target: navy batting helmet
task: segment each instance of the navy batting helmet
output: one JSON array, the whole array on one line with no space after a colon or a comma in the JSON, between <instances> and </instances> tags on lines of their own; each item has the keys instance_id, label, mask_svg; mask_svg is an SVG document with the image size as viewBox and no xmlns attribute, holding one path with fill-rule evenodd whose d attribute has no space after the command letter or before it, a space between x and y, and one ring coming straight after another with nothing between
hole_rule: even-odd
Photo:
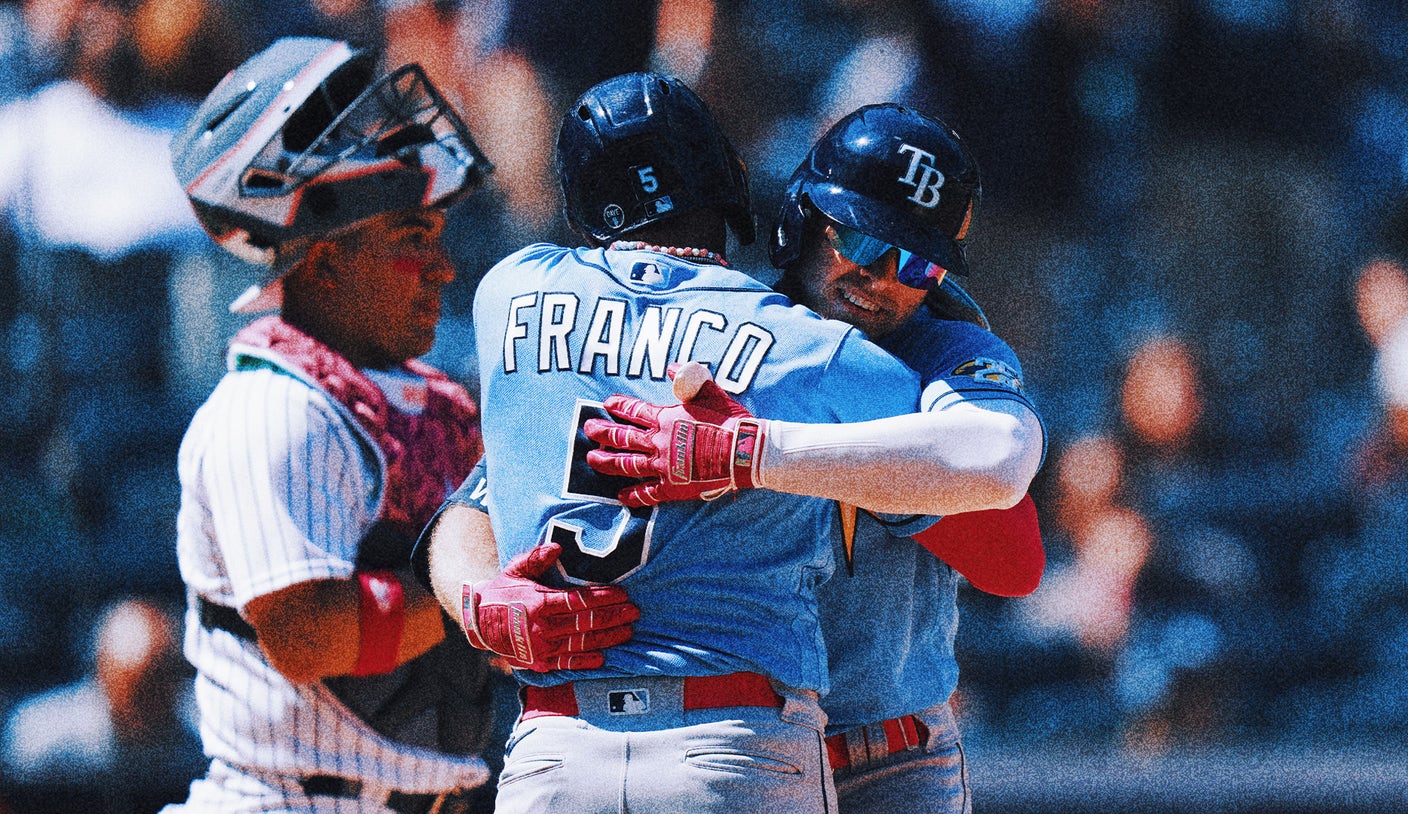
<instances>
[{"instance_id":1,"label":"navy batting helmet","mask_svg":"<svg viewBox=\"0 0 1408 814\"><path fill-rule=\"evenodd\" d=\"M789 180L781 213L769 247L772 264L784 269L798 259L806 221L816 212L836 223L914 255L954 274L967 274L963 243L981 189L978 166L956 132L940 121L898 104L867 105L842 118L816 143Z\"/></svg>"},{"instance_id":2,"label":"navy batting helmet","mask_svg":"<svg viewBox=\"0 0 1408 814\"><path fill-rule=\"evenodd\" d=\"M576 229L603 243L648 223L693 210L711 208L723 215L740 244L752 243L754 232L746 167L711 115L703 101L677 78L649 73L629 73L606 80L587 90L564 115L557 139L557 160L567 219Z\"/></svg>"},{"instance_id":3,"label":"navy batting helmet","mask_svg":"<svg viewBox=\"0 0 1408 814\"><path fill-rule=\"evenodd\" d=\"M473 140L468 129L416 64L409 64L378 78L375 55L340 41L317 38L281 38L239 66L219 83L172 141L173 166L202 225L221 246L244 259L271 267L268 283L276 280L314 242L368 217L397 210L448 205L479 186L493 168ZM265 296L257 303L237 302L231 309L250 310L277 305L277 299Z\"/></svg>"}]
</instances>

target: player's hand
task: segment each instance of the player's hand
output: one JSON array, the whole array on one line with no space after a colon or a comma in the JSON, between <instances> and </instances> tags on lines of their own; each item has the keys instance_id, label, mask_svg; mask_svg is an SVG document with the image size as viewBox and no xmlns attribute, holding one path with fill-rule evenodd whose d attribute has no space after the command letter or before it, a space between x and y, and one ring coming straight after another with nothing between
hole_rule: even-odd
<instances>
[{"instance_id":1,"label":"player's hand","mask_svg":"<svg viewBox=\"0 0 1408 814\"><path fill-rule=\"evenodd\" d=\"M757 486L757 453L762 449L768 422L756 418L742 405L722 390L699 362L670 366L668 373L681 404L673 406L658 405L618 394L605 400L604 409L613 417L629 424L590 418L584 425L585 435L603 448L587 452L586 461L597 473L645 479L621 490L617 497L628 507L652 506L665 501L700 499L711 500L733 491Z\"/></svg>"},{"instance_id":2,"label":"player's hand","mask_svg":"<svg viewBox=\"0 0 1408 814\"><path fill-rule=\"evenodd\" d=\"M501 655L509 667L542 672L563 669L595 669L604 663L603 649L623 643L631 637L630 623L639 618L639 610L620 587L604 585L557 589L536 581L557 562L562 547L555 543L544 543L512 560L498 577L475 584L462 584L462 610L464 626L471 646Z\"/></svg>"}]
</instances>

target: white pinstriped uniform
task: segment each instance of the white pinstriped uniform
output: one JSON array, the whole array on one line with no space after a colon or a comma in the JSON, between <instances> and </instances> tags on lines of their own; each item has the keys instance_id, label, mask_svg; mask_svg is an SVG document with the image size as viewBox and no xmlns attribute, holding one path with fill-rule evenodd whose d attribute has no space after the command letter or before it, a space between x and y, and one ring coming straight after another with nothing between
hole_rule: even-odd
<instances>
[{"instance_id":1,"label":"white pinstriped uniform","mask_svg":"<svg viewBox=\"0 0 1408 814\"><path fill-rule=\"evenodd\" d=\"M187 589L217 604L240 608L253 598L311 579L350 577L359 542L379 513L382 498L381 463L376 448L344 408L295 377L263 368L228 373L193 419L178 456L183 498L178 518L178 560ZM478 786L488 778L481 758L451 756L388 741L350 713L321 683L294 686L273 669L256 646L227 631L203 628L193 604L187 615L185 654L197 668L196 695L201 714L201 734L207 754L215 761L209 776L194 783L186 811L302 811L332 811L359 803L358 799L306 798L296 782L300 776L334 775L362 781L368 788L423 793Z\"/></svg>"}]
</instances>

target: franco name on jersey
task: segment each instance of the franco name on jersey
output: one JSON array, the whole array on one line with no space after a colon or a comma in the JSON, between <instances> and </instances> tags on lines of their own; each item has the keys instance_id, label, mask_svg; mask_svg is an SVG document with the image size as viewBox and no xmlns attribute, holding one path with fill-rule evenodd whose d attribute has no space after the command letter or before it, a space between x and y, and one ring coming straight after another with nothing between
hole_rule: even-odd
<instances>
[{"instance_id":1,"label":"franco name on jersey","mask_svg":"<svg viewBox=\"0 0 1408 814\"><path fill-rule=\"evenodd\" d=\"M581 374L664 380L669 362L695 360L709 364L720 388L735 395L746 391L776 339L769 329L748 320L731 325L725 314L704 307L687 311L681 307L646 306L636 324L629 324L627 300L599 297L584 305L580 296L571 292L535 292L511 298L503 347L503 370L510 374L520 371L520 357L538 373L575 370ZM586 331L575 330L585 320Z\"/></svg>"}]
</instances>

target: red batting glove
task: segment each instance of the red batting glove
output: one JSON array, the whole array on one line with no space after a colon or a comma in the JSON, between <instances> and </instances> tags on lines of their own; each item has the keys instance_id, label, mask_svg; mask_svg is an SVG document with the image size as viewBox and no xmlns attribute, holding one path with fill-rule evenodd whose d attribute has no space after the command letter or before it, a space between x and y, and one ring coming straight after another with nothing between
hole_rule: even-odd
<instances>
[{"instance_id":1,"label":"red batting glove","mask_svg":"<svg viewBox=\"0 0 1408 814\"><path fill-rule=\"evenodd\" d=\"M509 667L543 672L564 669L595 669L604 663L603 649L628 641L632 632L630 625L640 614L621 588L613 586L589 586L567 589L552 588L535 581L556 563L562 551L557 543L544 543L512 560L498 577L474 584L462 584L462 618L470 645L502 656Z\"/></svg>"},{"instance_id":2,"label":"red batting glove","mask_svg":"<svg viewBox=\"0 0 1408 814\"><path fill-rule=\"evenodd\" d=\"M587 452L586 461L599 474L645 479L618 492L618 500L630 507L650 506L669 501L701 499L709 501L732 491L756 487L758 454L764 442L768 422L756 418L743 406L722 390L699 363L671 366L668 371L678 395L685 396L681 405L664 406L621 395L609 397L602 406L611 416L631 424L595 419L586 420L583 429L587 437L604 448Z\"/></svg>"},{"instance_id":3,"label":"red batting glove","mask_svg":"<svg viewBox=\"0 0 1408 814\"><path fill-rule=\"evenodd\" d=\"M1039 586L1046 561L1036 509L1029 494L1014 507L1004 510L983 510L945 516L928 529L914 536L917 542L966 578L975 588L998 596L1019 597L1031 594Z\"/></svg>"}]
</instances>

